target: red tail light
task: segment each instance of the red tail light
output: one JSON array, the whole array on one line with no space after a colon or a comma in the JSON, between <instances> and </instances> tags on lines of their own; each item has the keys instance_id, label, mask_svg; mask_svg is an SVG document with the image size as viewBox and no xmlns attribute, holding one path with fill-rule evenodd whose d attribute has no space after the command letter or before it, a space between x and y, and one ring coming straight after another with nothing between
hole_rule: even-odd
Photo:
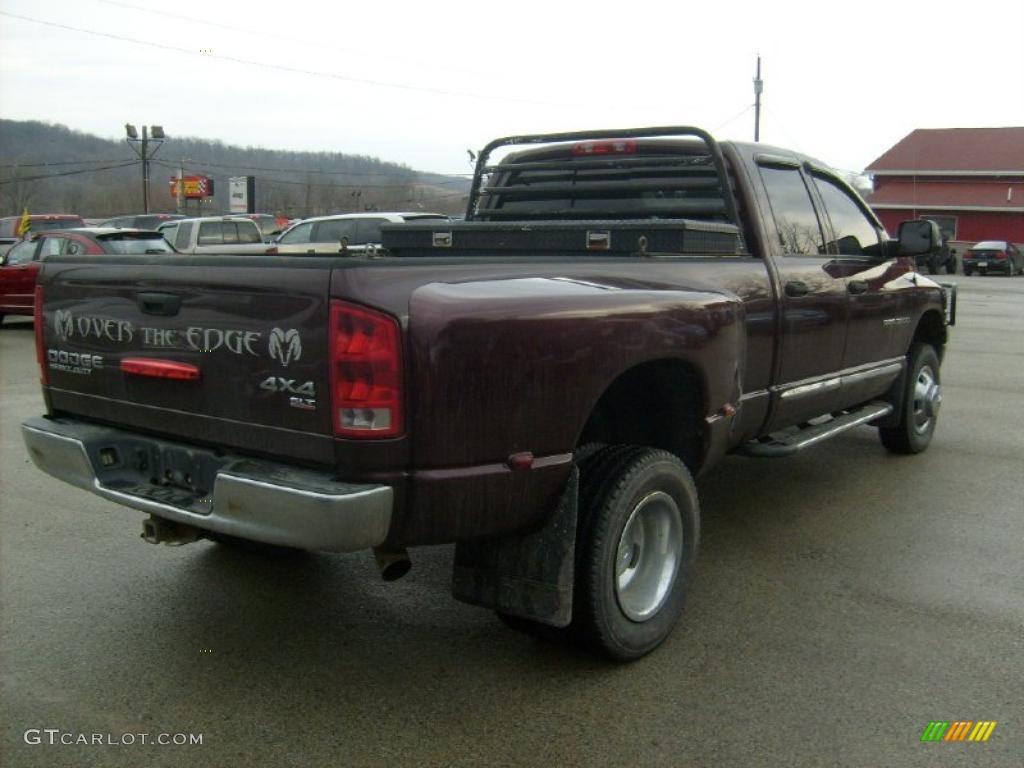
<instances>
[{"instance_id":1,"label":"red tail light","mask_svg":"<svg viewBox=\"0 0 1024 768\"><path fill-rule=\"evenodd\" d=\"M49 374L44 345L44 321L43 310L44 296L42 286L36 284L34 294L34 309L33 313L35 340L37 356L37 360L40 370L41 382L44 386L49 385Z\"/></svg>"},{"instance_id":2,"label":"red tail light","mask_svg":"<svg viewBox=\"0 0 1024 768\"><path fill-rule=\"evenodd\" d=\"M637 151L637 141L633 139L619 140L587 141L576 144L574 148L574 155L580 156L619 154L635 154Z\"/></svg>"},{"instance_id":3,"label":"red tail light","mask_svg":"<svg viewBox=\"0 0 1024 768\"><path fill-rule=\"evenodd\" d=\"M175 361L146 358L123 358L120 363L120 368L124 373L159 378L196 381L200 380L201 374L200 369L194 365Z\"/></svg>"},{"instance_id":4,"label":"red tail light","mask_svg":"<svg viewBox=\"0 0 1024 768\"><path fill-rule=\"evenodd\" d=\"M403 385L401 331L397 320L389 315L333 299L330 309L330 372L334 432L337 436L359 438L383 438L399 436L403 431Z\"/></svg>"},{"instance_id":5,"label":"red tail light","mask_svg":"<svg viewBox=\"0 0 1024 768\"><path fill-rule=\"evenodd\" d=\"M1007 259L1007 252L1005 251L1000 251L995 254L995 258L998 260L1003 260Z\"/></svg>"}]
</instances>

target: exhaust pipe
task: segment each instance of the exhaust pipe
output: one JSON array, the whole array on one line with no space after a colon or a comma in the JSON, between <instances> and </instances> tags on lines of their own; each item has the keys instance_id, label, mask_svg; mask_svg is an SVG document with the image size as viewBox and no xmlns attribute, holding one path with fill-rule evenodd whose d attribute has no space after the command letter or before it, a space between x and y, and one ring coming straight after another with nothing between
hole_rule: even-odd
<instances>
[{"instance_id":1,"label":"exhaust pipe","mask_svg":"<svg viewBox=\"0 0 1024 768\"><path fill-rule=\"evenodd\" d=\"M373 551L375 560L384 581L394 581L406 575L411 568L411 561L405 548L374 547Z\"/></svg>"},{"instance_id":2,"label":"exhaust pipe","mask_svg":"<svg viewBox=\"0 0 1024 768\"><path fill-rule=\"evenodd\" d=\"M203 535L199 528L172 522L156 516L152 515L147 519L143 521L143 532L140 536L147 542L153 544L159 544L163 543L172 546L178 546L196 541Z\"/></svg>"}]
</instances>

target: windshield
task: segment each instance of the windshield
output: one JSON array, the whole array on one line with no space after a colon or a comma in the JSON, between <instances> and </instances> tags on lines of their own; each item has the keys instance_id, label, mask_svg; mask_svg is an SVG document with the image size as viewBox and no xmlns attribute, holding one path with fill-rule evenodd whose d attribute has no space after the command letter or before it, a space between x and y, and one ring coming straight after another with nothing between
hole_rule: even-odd
<instances>
[{"instance_id":1,"label":"windshield","mask_svg":"<svg viewBox=\"0 0 1024 768\"><path fill-rule=\"evenodd\" d=\"M80 218L36 220L31 220L31 232L41 232L83 227L85 222Z\"/></svg>"},{"instance_id":2,"label":"windshield","mask_svg":"<svg viewBox=\"0 0 1024 768\"><path fill-rule=\"evenodd\" d=\"M163 237L150 236L143 238L106 237L101 240L105 251L109 253L130 255L135 254L171 253L175 251Z\"/></svg>"}]
</instances>

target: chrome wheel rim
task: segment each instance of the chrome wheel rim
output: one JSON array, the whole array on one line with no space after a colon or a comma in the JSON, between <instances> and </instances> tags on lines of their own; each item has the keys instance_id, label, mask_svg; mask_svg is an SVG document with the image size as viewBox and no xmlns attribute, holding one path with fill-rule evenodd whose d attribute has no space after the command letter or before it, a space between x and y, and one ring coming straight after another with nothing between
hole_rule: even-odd
<instances>
[{"instance_id":1,"label":"chrome wheel rim","mask_svg":"<svg viewBox=\"0 0 1024 768\"><path fill-rule=\"evenodd\" d=\"M930 366L923 366L918 373L914 388L913 399L913 419L915 431L919 434L927 432L937 414L941 404L941 389L934 372Z\"/></svg>"},{"instance_id":2,"label":"chrome wheel rim","mask_svg":"<svg viewBox=\"0 0 1024 768\"><path fill-rule=\"evenodd\" d=\"M675 500L666 492L658 491L646 496L634 507L620 535L614 567L615 596L621 609L628 618L637 622L643 622L655 615L668 598L677 573L683 550L682 516Z\"/></svg>"}]
</instances>

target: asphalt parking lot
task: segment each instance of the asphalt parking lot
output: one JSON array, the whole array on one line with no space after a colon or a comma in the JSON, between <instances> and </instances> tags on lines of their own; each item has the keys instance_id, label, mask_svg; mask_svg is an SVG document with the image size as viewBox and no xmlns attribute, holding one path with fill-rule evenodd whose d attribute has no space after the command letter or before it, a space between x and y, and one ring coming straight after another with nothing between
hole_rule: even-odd
<instances>
[{"instance_id":1,"label":"asphalt parking lot","mask_svg":"<svg viewBox=\"0 0 1024 768\"><path fill-rule=\"evenodd\" d=\"M142 516L50 479L30 465L17 425L42 411L31 321L8 318L0 328L0 674L0 762L5 766L613 765L618 766L1017 766L1024 758L1024 279L961 277L959 317L943 368L944 403L934 444L920 457L895 457L882 450L874 430L865 427L786 460L728 459L699 482L704 510L703 549L685 619L662 648L637 663L621 666L510 632L488 612L453 602L448 593L451 547L413 550L413 573L394 584L381 583L369 555L308 555L283 561L203 542L179 548L153 547L139 540ZM61 734L202 734L202 745L101 744L26 744L27 730L59 729ZM997 721L986 743L921 743L922 731L933 720Z\"/></svg>"}]
</instances>

